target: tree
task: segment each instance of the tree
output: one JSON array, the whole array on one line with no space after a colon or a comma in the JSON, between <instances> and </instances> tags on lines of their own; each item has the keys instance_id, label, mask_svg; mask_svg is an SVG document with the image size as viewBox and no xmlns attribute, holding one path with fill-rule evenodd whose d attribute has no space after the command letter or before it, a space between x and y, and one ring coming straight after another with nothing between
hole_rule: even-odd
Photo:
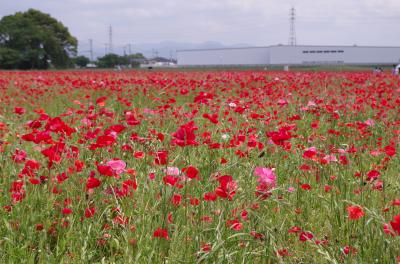
<instances>
[{"instance_id":1,"label":"tree","mask_svg":"<svg viewBox=\"0 0 400 264\"><path fill-rule=\"evenodd\" d=\"M127 56L128 58L129 63L131 66L132 67L139 67L141 63L145 63L148 61L142 53L134 53L136 54L131 54Z\"/></svg>"},{"instance_id":2,"label":"tree","mask_svg":"<svg viewBox=\"0 0 400 264\"><path fill-rule=\"evenodd\" d=\"M146 58L140 53L133 54L129 55L120 56L116 54L110 53L98 59L97 65L101 68L112 68L118 65L124 66L137 67L139 66L142 61L146 60Z\"/></svg>"},{"instance_id":3,"label":"tree","mask_svg":"<svg viewBox=\"0 0 400 264\"><path fill-rule=\"evenodd\" d=\"M98 67L103 68L111 68L115 67L115 66L120 64L120 56L116 54L110 53L111 54L106 54L106 55L100 58L98 58Z\"/></svg>"},{"instance_id":4,"label":"tree","mask_svg":"<svg viewBox=\"0 0 400 264\"><path fill-rule=\"evenodd\" d=\"M86 66L90 61L90 59L84 56L78 56L73 59L74 63L75 64L80 67L86 67Z\"/></svg>"},{"instance_id":5,"label":"tree","mask_svg":"<svg viewBox=\"0 0 400 264\"><path fill-rule=\"evenodd\" d=\"M136 53L132 54L128 55L127 54L128 58L133 59L146 59L144 55L141 53Z\"/></svg>"},{"instance_id":6,"label":"tree","mask_svg":"<svg viewBox=\"0 0 400 264\"><path fill-rule=\"evenodd\" d=\"M111 54L106 54L106 55L100 58L98 58L98 66L102 68L112 68L118 65L127 65L129 64L129 60L127 56L120 56L116 54L110 53Z\"/></svg>"},{"instance_id":7,"label":"tree","mask_svg":"<svg viewBox=\"0 0 400 264\"><path fill-rule=\"evenodd\" d=\"M58 68L65 68L71 64L70 56L76 55L77 47L77 39L70 34L68 29L60 22L48 15L32 8L25 12L18 12L13 15L3 17L0 21L0 68L13 69L47 69L51 64Z\"/></svg>"}]
</instances>

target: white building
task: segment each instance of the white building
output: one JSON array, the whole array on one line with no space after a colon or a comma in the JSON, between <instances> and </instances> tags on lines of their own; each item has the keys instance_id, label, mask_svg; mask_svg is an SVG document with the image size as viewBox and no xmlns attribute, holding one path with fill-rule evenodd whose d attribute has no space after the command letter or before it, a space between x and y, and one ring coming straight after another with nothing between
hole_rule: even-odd
<instances>
[{"instance_id":1,"label":"white building","mask_svg":"<svg viewBox=\"0 0 400 264\"><path fill-rule=\"evenodd\" d=\"M215 49L181 50L177 51L178 66L207 66L262 65L387 65L398 64L400 61L400 47L355 46L314 46L300 45L296 46L276 45L277 46L261 47L233 48Z\"/></svg>"}]
</instances>

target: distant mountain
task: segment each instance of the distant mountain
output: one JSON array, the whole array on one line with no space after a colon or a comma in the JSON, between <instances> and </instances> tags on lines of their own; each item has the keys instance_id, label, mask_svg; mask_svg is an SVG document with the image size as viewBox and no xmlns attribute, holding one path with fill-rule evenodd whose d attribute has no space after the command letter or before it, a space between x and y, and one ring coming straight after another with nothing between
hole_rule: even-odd
<instances>
[{"instance_id":1,"label":"distant mountain","mask_svg":"<svg viewBox=\"0 0 400 264\"><path fill-rule=\"evenodd\" d=\"M231 45L225 45L219 42L213 41L209 41L201 43L192 43L168 41L156 43L143 43L133 44L131 47L131 53L142 53L145 57L150 58L158 56L176 59L176 50L191 49L206 49L223 48L227 48L248 47L253 45L244 43L240 43ZM99 57L104 56L105 52L105 48L94 48L94 57ZM79 53L83 55L88 56L87 48L83 47L79 47ZM123 48L116 49L117 45L114 45L114 53L121 55L124 53Z\"/></svg>"},{"instance_id":2,"label":"distant mountain","mask_svg":"<svg viewBox=\"0 0 400 264\"><path fill-rule=\"evenodd\" d=\"M217 42L210 41L201 43L188 43L172 42L168 42L152 43L147 43L139 44L134 46L134 50L143 53L147 57L152 57L159 56L168 58L173 57L171 58L176 58L176 50L189 49L196 49L219 48L223 48L227 46Z\"/></svg>"}]
</instances>

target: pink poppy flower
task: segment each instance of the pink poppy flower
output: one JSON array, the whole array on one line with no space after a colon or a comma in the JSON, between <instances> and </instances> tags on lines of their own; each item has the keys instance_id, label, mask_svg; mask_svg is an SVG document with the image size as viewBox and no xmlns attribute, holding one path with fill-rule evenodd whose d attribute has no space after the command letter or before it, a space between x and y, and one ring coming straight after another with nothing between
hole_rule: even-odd
<instances>
[{"instance_id":1,"label":"pink poppy flower","mask_svg":"<svg viewBox=\"0 0 400 264\"><path fill-rule=\"evenodd\" d=\"M165 172L167 175L178 176L180 175L180 172L179 168L175 167L167 167L165 171Z\"/></svg>"},{"instance_id":2,"label":"pink poppy flower","mask_svg":"<svg viewBox=\"0 0 400 264\"><path fill-rule=\"evenodd\" d=\"M257 177L258 175L258 180L259 184L265 184L272 188L276 186L276 175L273 170L274 169L261 167L256 167L254 171L254 173Z\"/></svg>"},{"instance_id":3,"label":"pink poppy flower","mask_svg":"<svg viewBox=\"0 0 400 264\"><path fill-rule=\"evenodd\" d=\"M375 121L372 119L368 119L363 123L366 124L368 126L374 126L375 125Z\"/></svg>"},{"instance_id":4,"label":"pink poppy flower","mask_svg":"<svg viewBox=\"0 0 400 264\"><path fill-rule=\"evenodd\" d=\"M111 168L114 173L118 175L122 174L125 170L126 166L126 163L124 161L120 160L111 160L107 162L107 165Z\"/></svg>"}]
</instances>

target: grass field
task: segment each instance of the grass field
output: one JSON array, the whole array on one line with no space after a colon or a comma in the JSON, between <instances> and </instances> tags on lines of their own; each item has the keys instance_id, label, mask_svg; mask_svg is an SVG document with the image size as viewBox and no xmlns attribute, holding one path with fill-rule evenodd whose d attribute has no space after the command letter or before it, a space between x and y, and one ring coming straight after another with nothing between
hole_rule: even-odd
<instances>
[{"instance_id":1,"label":"grass field","mask_svg":"<svg viewBox=\"0 0 400 264\"><path fill-rule=\"evenodd\" d=\"M0 72L0 263L397 263L400 259L400 163L399 156L400 124L400 79L388 74L373 75L369 72L290 72L225 70L221 71L138 71Z\"/></svg>"}]
</instances>

